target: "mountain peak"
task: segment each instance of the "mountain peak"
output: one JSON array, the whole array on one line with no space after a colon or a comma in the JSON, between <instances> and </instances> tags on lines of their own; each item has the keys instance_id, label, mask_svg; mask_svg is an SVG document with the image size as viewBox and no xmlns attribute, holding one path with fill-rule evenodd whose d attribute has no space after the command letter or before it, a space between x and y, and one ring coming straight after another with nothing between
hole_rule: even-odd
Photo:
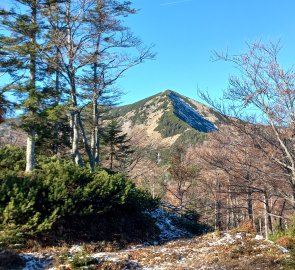
<instances>
[{"instance_id":1,"label":"mountain peak","mask_svg":"<svg viewBox=\"0 0 295 270\"><path fill-rule=\"evenodd\" d=\"M168 89L155 95L151 96L132 104L115 108L112 113L121 120L125 132L131 132L135 129L139 129L145 132L153 139L157 142L165 142L169 141L168 144L173 144L179 137L188 136L195 138L200 137L200 133L209 133L217 130L216 124L219 120L215 112L203 104L184 96L173 90Z\"/></svg>"}]
</instances>

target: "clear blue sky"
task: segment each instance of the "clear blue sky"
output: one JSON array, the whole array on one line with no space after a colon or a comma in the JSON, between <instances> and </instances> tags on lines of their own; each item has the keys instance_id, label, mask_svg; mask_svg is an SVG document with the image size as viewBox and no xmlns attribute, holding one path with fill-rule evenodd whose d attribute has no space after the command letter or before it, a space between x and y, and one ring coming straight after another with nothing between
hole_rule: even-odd
<instances>
[{"instance_id":1,"label":"clear blue sky","mask_svg":"<svg viewBox=\"0 0 295 270\"><path fill-rule=\"evenodd\" d=\"M223 89L227 88L228 76L235 72L229 63L215 62L211 60L213 50L222 51L228 49L230 53L242 53L246 47L245 42L251 42L259 40L265 42L281 40L282 47L281 62L287 66L295 64L295 0L278 1L274 0L154 0L134 0L134 6L140 10L138 14L128 18L127 22L134 33L141 37L146 44L155 43L156 60L148 62L129 71L124 78L120 80L120 84L127 93L123 98L124 103L133 102L166 89L172 89L192 98L198 99L196 91L198 87L207 90L213 97L221 97Z\"/></svg>"},{"instance_id":2,"label":"clear blue sky","mask_svg":"<svg viewBox=\"0 0 295 270\"><path fill-rule=\"evenodd\" d=\"M283 47L281 57L282 63L287 66L295 64L295 0L280 1L276 0L133 0L135 8L140 9L139 13L126 19L126 23L132 30L137 35L147 44L154 44L157 55L155 61L149 61L132 69L119 81L119 85L127 93L122 98L123 104L130 103L167 89L175 90L186 96L197 99L197 88L208 90L213 97L221 97L223 89L227 87L228 76L235 71L228 63L216 62L211 61L212 51L223 51L227 49L231 53L242 53L245 49L245 43L260 40L264 42L280 40ZM12 0L0 0L0 6L9 6Z\"/></svg>"}]
</instances>

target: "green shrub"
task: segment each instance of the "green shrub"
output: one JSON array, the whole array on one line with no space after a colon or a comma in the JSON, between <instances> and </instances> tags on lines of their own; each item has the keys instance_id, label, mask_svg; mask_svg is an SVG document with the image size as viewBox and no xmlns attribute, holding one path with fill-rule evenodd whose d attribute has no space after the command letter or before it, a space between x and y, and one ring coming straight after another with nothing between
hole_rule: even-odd
<instances>
[{"instance_id":1,"label":"green shrub","mask_svg":"<svg viewBox=\"0 0 295 270\"><path fill-rule=\"evenodd\" d=\"M14 146L2 146L4 147L0 147L0 169L1 173L4 171L8 170L12 170L17 171L26 169L25 168L25 154L24 150L18 147Z\"/></svg>"},{"instance_id":2,"label":"green shrub","mask_svg":"<svg viewBox=\"0 0 295 270\"><path fill-rule=\"evenodd\" d=\"M102 239L125 231L134 224L143 223L146 218L144 212L155 208L159 204L157 200L152 199L151 195L136 188L132 181L119 174L110 174L105 171L90 173L88 169L75 166L71 162L51 159L40 164L36 170L29 174L25 174L13 171L8 171L0 176L0 232L2 229L2 239L10 235L19 235L27 239L41 237L54 239L60 237L68 239L83 238L95 240L95 238ZM145 224L141 224L145 233L150 230Z\"/></svg>"}]
</instances>

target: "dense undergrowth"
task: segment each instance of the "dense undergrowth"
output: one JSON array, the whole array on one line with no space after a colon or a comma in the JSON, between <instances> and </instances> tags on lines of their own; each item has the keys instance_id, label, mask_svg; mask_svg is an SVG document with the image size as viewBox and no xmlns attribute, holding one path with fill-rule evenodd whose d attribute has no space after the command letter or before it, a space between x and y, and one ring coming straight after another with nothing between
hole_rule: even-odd
<instances>
[{"instance_id":1,"label":"dense undergrowth","mask_svg":"<svg viewBox=\"0 0 295 270\"><path fill-rule=\"evenodd\" d=\"M90 173L88 168L83 168L73 165L70 161L60 160L56 158L40 158L36 169L31 173L24 173L24 154L21 149L10 147L2 147L0 151L0 168L1 172L0 179L0 242L4 245L23 244L27 245L31 242L37 241L43 244L53 244L59 241L67 242L105 240L132 241L142 241L157 234L157 230L152 219L145 213L157 207L159 201L153 199L150 194L135 187L131 180L120 174L99 170L94 173Z\"/></svg>"}]
</instances>

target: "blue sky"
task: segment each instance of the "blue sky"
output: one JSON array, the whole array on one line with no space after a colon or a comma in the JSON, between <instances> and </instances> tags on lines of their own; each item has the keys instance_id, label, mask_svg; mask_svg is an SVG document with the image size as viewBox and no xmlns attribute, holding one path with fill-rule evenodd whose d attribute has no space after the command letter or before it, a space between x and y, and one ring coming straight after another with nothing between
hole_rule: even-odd
<instances>
[{"instance_id":1,"label":"blue sky","mask_svg":"<svg viewBox=\"0 0 295 270\"><path fill-rule=\"evenodd\" d=\"M125 90L126 94L122 99L123 103L130 103L166 89L175 90L184 95L197 99L197 88L207 90L214 97L221 97L223 89L227 88L228 76L236 71L227 63L211 61L213 50L221 52L227 50L231 53L236 54L245 51L247 42L253 42L259 40L265 42L281 40L282 49L281 54L281 61L286 67L295 64L295 0L278 1L272 0L152 0L133 0L134 6L140 10L138 14L127 19L127 23L136 35L140 36L146 44L155 44L154 50L157 54L156 60L147 62L130 70L120 82L120 86Z\"/></svg>"},{"instance_id":2,"label":"blue sky","mask_svg":"<svg viewBox=\"0 0 295 270\"><path fill-rule=\"evenodd\" d=\"M236 54L245 51L246 47L245 42L251 42L259 40L265 42L281 40L282 48L281 61L286 67L295 64L295 0L280 1L276 0L133 0L134 7L139 10L138 14L127 18L126 23L136 35L140 37L147 44L155 44L154 50L157 54L156 59L136 67L126 73L124 78L119 80L119 85L126 94L122 98L122 104L130 103L167 89L175 90L182 94L198 100L197 89L207 90L214 97L221 97L223 89L227 87L228 77L236 71L227 63L211 61L213 50L221 52L227 50L231 53ZM0 7L8 7L12 0L0 0Z\"/></svg>"}]
</instances>

